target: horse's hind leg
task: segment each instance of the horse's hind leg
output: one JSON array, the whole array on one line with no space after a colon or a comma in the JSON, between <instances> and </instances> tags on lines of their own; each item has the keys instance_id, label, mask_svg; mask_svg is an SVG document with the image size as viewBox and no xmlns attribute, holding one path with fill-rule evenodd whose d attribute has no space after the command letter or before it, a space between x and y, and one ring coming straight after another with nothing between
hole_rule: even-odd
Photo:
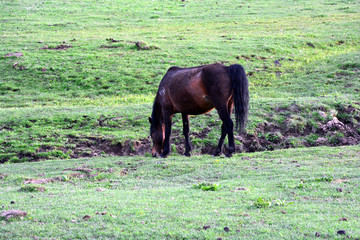
<instances>
[{"instance_id":1,"label":"horse's hind leg","mask_svg":"<svg viewBox=\"0 0 360 240\"><path fill-rule=\"evenodd\" d=\"M219 116L223 121L223 123L221 129L221 137L220 137L218 145L214 153L214 156L217 156L221 154L222 145L223 145L226 136L228 133L229 141L229 149L227 154L225 155L229 157L235 151L235 147L233 131L233 122L231 119L231 115L233 107L233 103L230 99L227 110L228 108L227 114L223 112L221 113L224 117ZM227 127L226 126L224 121L228 122ZM220 112L218 110L219 114L220 116ZM230 117L230 122L229 120Z\"/></svg>"},{"instance_id":2,"label":"horse's hind leg","mask_svg":"<svg viewBox=\"0 0 360 240\"><path fill-rule=\"evenodd\" d=\"M191 143L189 139L189 115L185 114L182 114L183 126L183 134L185 138L185 151L184 155L186 156L190 156L190 152L192 149Z\"/></svg>"},{"instance_id":3,"label":"horse's hind leg","mask_svg":"<svg viewBox=\"0 0 360 240\"><path fill-rule=\"evenodd\" d=\"M224 122L221 127L221 136L219 140L218 145L214 153L214 156L219 156L221 153L222 146L224 142L226 136L226 132L224 124Z\"/></svg>"},{"instance_id":4,"label":"horse's hind leg","mask_svg":"<svg viewBox=\"0 0 360 240\"><path fill-rule=\"evenodd\" d=\"M228 134L228 143L229 145L227 153L225 155L230 158L235 151L235 146L233 130L234 126L233 122L230 116L230 114L226 108L220 108L222 109L218 109L218 111L220 118L223 122L222 133L219 142L220 150L221 152L221 146L224 140L226 134L227 136ZM224 133L225 130L225 134Z\"/></svg>"}]
</instances>

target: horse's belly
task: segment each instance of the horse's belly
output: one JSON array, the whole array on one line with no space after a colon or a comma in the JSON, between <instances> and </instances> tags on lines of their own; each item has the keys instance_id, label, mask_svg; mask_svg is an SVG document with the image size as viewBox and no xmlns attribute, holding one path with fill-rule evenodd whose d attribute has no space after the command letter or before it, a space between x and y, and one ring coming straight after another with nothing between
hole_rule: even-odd
<instances>
[{"instance_id":1,"label":"horse's belly","mask_svg":"<svg viewBox=\"0 0 360 240\"><path fill-rule=\"evenodd\" d=\"M192 115L196 115L203 114L212 110L214 107L212 103L209 98L205 95L200 96L194 95L190 95L192 96L188 96L188 98L184 97L183 100L183 104L179 105L181 106L176 106L178 112Z\"/></svg>"}]
</instances>

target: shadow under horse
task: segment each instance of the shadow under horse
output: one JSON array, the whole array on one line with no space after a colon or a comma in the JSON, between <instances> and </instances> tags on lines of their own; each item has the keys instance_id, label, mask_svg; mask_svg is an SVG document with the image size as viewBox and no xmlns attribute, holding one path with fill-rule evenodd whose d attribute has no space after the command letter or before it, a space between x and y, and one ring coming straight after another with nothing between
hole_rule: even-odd
<instances>
[{"instance_id":1,"label":"shadow under horse","mask_svg":"<svg viewBox=\"0 0 360 240\"><path fill-rule=\"evenodd\" d=\"M165 158L170 152L170 139L172 120L172 116L177 113L182 113L183 129L183 133L185 137L185 151L184 155L189 156L192 148L189 138L189 115L197 115L206 113L215 108L217 111L222 122L220 139L214 154L216 156L220 154L224 140L227 134L229 147L226 156L231 157L235 150L234 133L234 124L231 118L233 107L235 107L235 115L236 127L242 134L245 130L245 125L248 115L249 95L248 82L244 68L238 64L227 66L217 63L213 64L189 68L170 67L160 83L157 94L155 98L151 117L149 117L150 126L150 134L153 142L152 155L154 157L160 156Z\"/></svg>"}]
</instances>

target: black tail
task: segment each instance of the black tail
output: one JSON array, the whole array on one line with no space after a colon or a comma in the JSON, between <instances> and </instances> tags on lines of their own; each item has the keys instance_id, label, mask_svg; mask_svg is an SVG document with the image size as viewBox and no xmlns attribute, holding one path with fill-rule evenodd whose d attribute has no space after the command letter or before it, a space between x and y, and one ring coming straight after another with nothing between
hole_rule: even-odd
<instances>
[{"instance_id":1,"label":"black tail","mask_svg":"<svg viewBox=\"0 0 360 240\"><path fill-rule=\"evenodd\" d=\"M236 129L241 133L245 133L245 126L247 119L248 115L249 97L248 81L246 75L244 68L238 64L228 66L228 70L233 87L233 96L235 109Z\"/></svg>"}]
</instances>

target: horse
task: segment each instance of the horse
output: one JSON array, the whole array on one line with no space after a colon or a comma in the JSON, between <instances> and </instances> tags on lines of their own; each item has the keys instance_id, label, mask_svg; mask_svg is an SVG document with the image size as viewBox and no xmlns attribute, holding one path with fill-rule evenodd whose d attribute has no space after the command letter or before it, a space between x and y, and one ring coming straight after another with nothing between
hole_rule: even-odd
<instances>
[{"instance_id":1,"label":"horse","mask_svg":"<svg viewBox=\"0 0 360 240\"><path fill-rule=\"evenodd\" d=\"M190 156L190 152L192 147L189 137L189 115L198 115L207 113L215 108L222 122L221 131L221 135L216 149L213 155L217 156L221 154L222 148L226 134L228 137L228 149L225 155L230 158L235 151L234 132L234 124L231 118L233 107L235 107L236 130L240 133L244 133L248 115L249 95L248 82L244 68L238 64L228 66L218 63L206 65L188 68L170 67L160 82L153 106L151 117L149 117L150 129L150 135L153 143L152 152L153 157L161 157L166 158L170 152L170 139L172 120L173 115L181 112L183 125L183 134L185 138L185 156Z\"/></svg>"}]
</instances>

